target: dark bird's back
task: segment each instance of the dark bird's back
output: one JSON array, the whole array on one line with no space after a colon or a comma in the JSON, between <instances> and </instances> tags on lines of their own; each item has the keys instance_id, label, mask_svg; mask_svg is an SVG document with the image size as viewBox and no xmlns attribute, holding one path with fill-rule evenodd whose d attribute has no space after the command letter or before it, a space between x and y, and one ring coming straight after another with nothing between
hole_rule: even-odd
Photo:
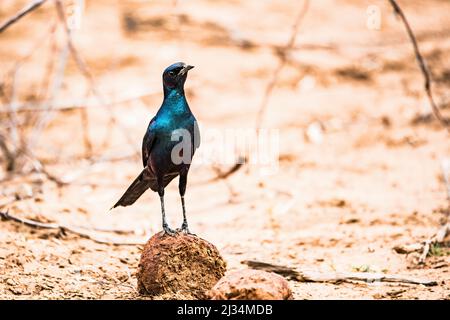
<instances>
[{"instance_id":1,"label":"dark bird's back","mask_svg":"<svg viewBox=\"0 0 450 320\"><path fill-rule=\"evenodd\" d=\"M187 176L192 158L200 143L197 122L188 105L184 92L184 83L188 72L192 67L182 63L176 63L167 68L163 74L164 94L164 100L157 114L150 122L143 139L142 148L142 157L144 169L114 206L128 206L132 204L149 188L160 194L162 208L164 216L163 199L164 189L175 177L180 176L180 192L182 199L184 213L184 194Z\"/></svg>"}]
</instances>

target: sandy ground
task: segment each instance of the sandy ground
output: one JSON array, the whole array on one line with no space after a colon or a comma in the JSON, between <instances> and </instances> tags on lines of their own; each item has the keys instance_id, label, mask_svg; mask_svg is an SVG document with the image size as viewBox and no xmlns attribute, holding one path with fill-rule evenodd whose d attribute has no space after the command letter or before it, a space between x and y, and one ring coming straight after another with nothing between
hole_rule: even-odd
<instances>
[{"instance_id":1,"label":"sandy ground","mask_svg":"<svg viewBox=\"0 0 450 320\"><path fill-rule=\"evenodd\" d=\"M334 284L290 282L296 299L450 299L449 249L438 247L421 267L416 264L418 254L401 255L392 250L395 245L417 243L433 235L444 220L448 204L440 163L450 157L449 134L434 120L413 121L429 113L422 80L402 24L393 14L386 1L314 0L300 26L296 43L269 101L264 127L279 130L279 167L275 174L263 176L258 166L248 164L225 180L214 180L216 173L209 164L194 165L191 171L186 198L190 226L193 232L217 245L231 270L246 268L240 261L255 260L319 271L372 271L437 280L437 286L378 283L346 283ZM161 70L179 59L195 65L187 82L187 95L192 108L204 129L252 128L266 87L278 63L276 48L288 42L292 23L302 4L297 1L179 1L175 4L167 1L87 1L81 29L75 32L74 41L93 73L100 89L109 100L117 101L141 94L149 94L142 98L114 105L112 109L119 119L113 130L108 132L108 114L105 108L88 108L89 135L93 145L93 161L84 159L83 134L79 111L57 113L36 144L35 152L53 175L71 182L61 187L38 173L25 175L1 173L0 194L2 209L23 218L94 228L129 230L127 234L88 231L105 239L143 242L160 229L159 198L149 191L132 207L107 211L141 169L140 158L128 156L138 149L147 124L161 103ZM109 245L52 230L36 230L7 220L0 223L0 299L137 299L135 271L142 246ZM450 1L400 1L415 31L434 78L435 94L444 114L449 116L450 54ZM0 69L4 75L48 29L54 15L53 7L47 4L0 36ZM17 96L20 101L31 101L43 80L50 44L44 41L42 46L20 70ZM55 100L57 105L70 105L85 95L87 85L74 63L69 61L63 86ZM171 226L181 225L181 210L176 182L166 190L166 203ZM377 5L381 15L381 30L367 29L367 7ZM0 6L0 21L20 8L24 1L7 1ZM210 142L206 136L201 148L207 149ZM92 97L82 103L99 104ZM110 136L108 145L103 145L106 133ZM230 165L218 164L225 171Z\"/></svg>"}]
</instances>

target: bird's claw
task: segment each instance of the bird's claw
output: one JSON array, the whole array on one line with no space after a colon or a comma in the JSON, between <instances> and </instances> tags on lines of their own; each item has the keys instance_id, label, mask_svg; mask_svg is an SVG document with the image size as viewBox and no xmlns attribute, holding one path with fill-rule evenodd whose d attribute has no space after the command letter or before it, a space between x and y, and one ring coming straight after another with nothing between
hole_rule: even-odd
<instances>
[{"instance_id":1,"label":"bird's claw","mask_svg":"<svg viewBox=\"0 0 450 320\"><path fill-rule=\"evenodd\" d=\"M164 233L169 235L170 236L174 236L176 235L176 231L168 227L168 225L164 225L163 228Z\"/></svg>"},{"instance_id":2,"label":"bird's claw","mask_svg":"<svg viewBox=\"0 0 450 320\"><path fill-rule=\"evenodd\" d=\"M180 229L176 229L179 230L181 230L179 231L186 233L184 234L191 235L196 236L196 235L190 232L187 224L183 223Z\"/></svg>"}]
</instances>

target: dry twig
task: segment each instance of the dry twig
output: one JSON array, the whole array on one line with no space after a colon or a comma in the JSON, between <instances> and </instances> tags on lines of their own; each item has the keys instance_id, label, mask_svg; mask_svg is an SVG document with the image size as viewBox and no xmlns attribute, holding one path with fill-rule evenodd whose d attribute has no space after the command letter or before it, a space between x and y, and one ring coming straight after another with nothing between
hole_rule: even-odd
<instances>
[{"instance_id":1,"label":"dry twig","mask_svg":"<svg viewBox=\"0 0 450 320\"><path fill-rule=\"evenodd\" d=\"M235 202L235 199L238 194L235 190L231 183L228 181L228 177L235 173L236 172L241 168L242 168L246 161L245 157L239 157L235 164L232 167L225 171L222 171L219 167L213 166L212 167L216 174L217 175L207 182L223 181L228 190L229 196L229 202L231 203Z\"/></svg>"},{"instance_id":2,"label":"dry twig","mask_svg":"<svg viewBox=\"0 0 450 320\"><path fill-rule=\"evenodd\" d=\"M416 38L411 28L407 19L402 10L398 4L395 0L389 0L395 12L401 19L405 27L409 37L414 49L416 59L418 63L424 78L424 87L434 115L440 122L440 123L450 131L449 122L442 116L438 107L435 102L432 94L431 85L431 78L430 73L424 60L420 52L417 42Z\"/></svg>"},{"instance_id":3,"label":"dry twig","mask_svg":"<svg viewBox=\"0 0 450 320\"><path fill-rule=\"evenodd\" d=\"M3 23L0 26L0 33L4 31L13 24L26 15L46 2L48 0L37 0L31 2L13 16L9 18Z\"/></svg>"},{"instance_id":4,"label":"dry twig","mask_svg":"<svg viewBox=\"0 0 450 320\"><path fill-rule=\"evenodd\" d=\"M446 224L442 226L434 236L426 240L423 245L423 250L421 255L418 261L419 264L424 264L428 255L432 245L438 244L443 242L445 238L450 232L450 222L447 222Z\"/></svg>"},{"instance_id":5,"label":"dry twig","mask_svg":"<svg viewBox=\"0 0 450 320\"><path fill-rule=\"evenodd\" d=\"M16 168L16 161L26 147L25 144L23 134L17 113L18 104L16 100L16 95L18 83L18 73L26 61L30 59L33 54L40 48L47 38L55 29L55 24L52 24L48 30L42 36L38 37L25 54L16 61L10 70L7 71L3 82L3 97L5 101L5 108L9 126L4 126L4 130L8 133L0 134L0 146L6 160L6 167L7 171L14 171ZM9 86L9 90L4 89ZM9 94L6 94L7 90Z\"/></svg>"},{"instance_id":6,"label":"dry twig","mask_svg":"<svg viewBox=\"0 0 450 320\"><path fill-rule=\"evenodd\" d=\"M48 171L41 161L38 160L34 155L30 154L28 150L25 150L25 155L28 159L36 172L43 174L49 180L55 183L58 187L62 187L67 185L70 184L64 181L63 181Z\"/></svg>"},{"instance_id":7,"label":"dry twig","mask_svg":"<svg viewBox=\"0 0 450 320\"><path fill-rule=\"evenodd\" d=\"M88 80L90 90L102 105L108 105L103 97L98 90L93 76L86 64L77 50L73 42L70 28L69 28L61 0L55 0L56 9L58 14L58 16L64 27L65 32L67 37L67 42L71 54L83 76ZM129 133L129 131L122 127L118 121L114 113L113 109L108 107L107 109L109 113L110 117L111 123L119 127L122 131L130 146L135 146L136 155L139 154L139 149L135 145L132 138ZM105 139L106 142L109 138L109 133Z\"/></svg>"},{"instance_id":8,"label":"dry twig","mask_svg":"<svg viewBox=\"0 0 450 320\"><path fill-rule=\"evenodd\" d=\"M448 206L446 214L446 223L442 226L438 230L435 235L428 239L424 242L423 247L422 253L418 261L419 264L424 264L428 255L432 245L440 244L444 242L444 240L449 233L450 235L450 181L449 177L450 171L450 164L446 162L442 162L442 166L443 178L447 192Z\"/></svg>"},{"instance_id":9,"label":"dry twig","mask_svg":"<svg viewBox=\"0 0 450 320\"><path fill-rule=\"evenodd\" d=\"M130 96L103 104L95 104L83 103L85 99L82 99L68 102L66 101L62 104L56 104L52 110L55 112L69 112L78 110L83 109L98 108L105 107L110 107L127 103L139 100L160 94L160 90L150 90L136 95ZM44 104L28 103L17 103L17 107L16 112L19 113L23 112L36 113L40 113L46 111ZM1 109L0 114L8 114L10 111Z\"/></svg>"},{"instance_id":10,"label":"dry twig","mask_svg":"<svg viewBox=\"0 0 450 320\"><path fill-rule=\"evenodd\" d=\"M110 240L101 238L94 236L88 232L82 231L82 230L90 230L85 227L77 227L59 224L53 223L44 223L11 215L8 211L4 212L0 211L0 218L1 218L7 221L14 221L31 228L38 229L43 229L58 230L64 234L67 233L72 233L84 238L88 239L101 244L120 245L142 245L146 242L124 242L116 240ZM112 231L103 229L101 232L127 233L129 231L124 231L114 230Z\"/></svg>"},{"instance_id":11,"label":"dry twig","mask_svg":"<svg viewBox=\"0 0 450 320\"><path fill-rule=\"evenodd\" d=\"M6 170L9 171L13 171L15 166L15 152L13 152L6 142L6 141L5 137L1 134L0 135L0 149L2 152L5 159L6 165Z\"/></svg>"},{"instance_id":12,"label":"dry twig","mask_svg":"<svg viewBox=\"0 0 450 320\"><path fill-rule=\"evenodd\" d=\"M442 162L442 167L444 182L446 186L448 203L448 206L446 214L446 221L438 230L434 235L422 243L418 243L407 245L400 245L393 248L397 253L402 254L407 254L415 252L422 252L418 260L418 264L424 264L432 246L438 244L442 244L447 236L450 232L450 180L449 176L450 172L450 163Z\"/></svg>"},{"instance_id":13,"label":"dry twig","mask_svg":"<svg viewBox=\"0 0 450 320\"><path fill-rule=\"evenodd\" d=\"M283 266L275 265L268 263L257 261L251 261L247 260L241 262L254 269L262 270L279 274L289 279L301 282L327 282L334 283L354 281L375 282L392 282L433 286L437 285L437 281L406 277L395 275L391 275L379 273L353 272L343 272L323 273L303 270L301 271L294 268Z\"/></svg>"},{"instance_id":14,"label":"dry twig","mask_svg":"<svg viewBox=\"0 0 450 320\"><path fill-rule=\"evenodd\" d=\"M443 178L445 185L447 193L448 206L447 215L448 217L450 214L450 159L446 159L448 160L442 161L442 168Z\"/></svg>"},{"instance_id":15,"label":"dry twig","mask_svg":"<svg viewBox=\"0 0 450 320\"><path fill-rule=\"evenodd\" d=\"M256 120L256 129L259 129L261 127L270 97L273 90L278 81L279 76L281 71L287 62L289 51L293 48L301 22L306 14L309 7L309 0L304 0L302 8L297 16L293 25L290 37L286 45L279 51L279 55L280 59L277 67L274 71L272 77L266 87L262 101L260 106L258 112Z\"/></svg>"},{"instance_id":16,"label":"dry twig","mask_svg":"<svg viewBox=\"0 0 450 320\"><path fill-rule=\"evenodd\" d=\"M242 168L246 161L244 157L239 157L239 158L236 162L232 167L225 171L222 171L220 168L213 166L213 170L217 173L216 177L213 178L209 181L211 182L223 179L227 179L230 176L235 173L240 169Z\"/></svg>"},{"instance_id":17,"label":"dry twig","mask_svg":"<svg viewBox=\"0 0 450 320\"><path fill-rule=\"evenodd\" d=\"M43 116L42 115L34 126L28 142L26 148L33 158L33 151L32 147L38 144L39 139L48 123L51 121L54 116L53 110L54 106L54 100L58 93L61 89L64 81L64 77L66 66L67 66L68 48L67 44L60 49L57 65L54 78L49 93L49 97L46 102L44 107L45 112Z\"/></svg>"}]
</instances>

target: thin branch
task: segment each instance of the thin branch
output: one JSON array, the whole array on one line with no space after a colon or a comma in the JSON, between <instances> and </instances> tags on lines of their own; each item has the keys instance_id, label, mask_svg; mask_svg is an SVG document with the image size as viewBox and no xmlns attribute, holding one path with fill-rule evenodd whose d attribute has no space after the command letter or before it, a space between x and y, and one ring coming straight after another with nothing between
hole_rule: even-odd
<instances>
[{"instance_id":1,"label":"thin branch","mask_svg":"<svg viewBox=\"0 0 450 320\"><path fill-rule=\"evenodd\" d=\"M83 140L84 148L84 155L86 159L90 159L92 157L93 153L93 146L90 138L89 129L89 116L87 108L83 108L79 110L80 112L80 116L82 131ZM86 93L86 97L87 99L87 95Z\"/></svg>"},{"instance_id":2,"label":"thin branch","mask_svg":"<svg viewBox=\"0 0 450 320\"><path fill-rule=\"evenodd\" d=\"M403 244L394 246L393 249L396 253L401 254L409 254L415 252L419 252L423 250L423 245L420 243L416 243L412 244Z\"/></svg>"},{"instance_id":3,"label":"thin branch","mask_svg":"<svg viewBox=\"0 0 450 320\"><path fill-rule=\"evenodd\" d=\"M448 159L443 161L442 162L442 170L443 178L445 185L447 193L447 198L449 205L449 209L447 213L449 216L450 214L450 159Z\"/></svg>"},{"instance_id":4,"label":"thin branch","mask_svg":"<svg viewBox=\"0 0 450 320\"><path fill-rule=\"evenodd\" d=\"M450 222L447 218L447 223L441 226L437 232L431 237L421 243L417 243L406 245L398 245L393 248L396 253L403 254L408 254L416 252L421 252L420 256L417 261L418 264L424 264L429 254L431 247L434 245L443 243L447 235L450 234Z\"/></svg>"},{"instance_id":5,"label":"thin branch","mask_svg":"<svg viewBox=\"0 0 450 320\"><path fill-rule=\"evenodd\" d=\"M35 146L38 142L41 135L47 124L51 121L54 116L53 110L54 106L53 102L58 93L61 89L64 81L65 70L67 65L68 49L67 43L60 49L57 66L51 88L50 87L49 99L45 103L45 112L43 116L37 122L33 128L28 142L26 148L32 153L30 146Z\"/></svg>"},{"instance_id":6,"label":"thin branch","mask_svg":"<svg viewBox=\"0 0 450 320\"><path fill-rule=\"evenodd\" d=\"M9 112L8 117L10 125L9 130L8 138L9 138L12 146L8 153L5 148L7 146L6 143L2 143L2 149L7 160L7 171L14 171L16 164L16 160L18 152L18 124L17 115L15 111L16 107L16 98L17 74L21 64L17 64L14 70L11 75L11 87L10 91L9 102L7 108ZM3 136L2 139L6 139Z\"/></svg>"},{"instance_id":7,"label":"thin branch","mask_svg":"<svg viewBox=\"0 0 450 320\"><path fill-rule=\"evenodd\" d=\"M432 245L443 243L447 235L450 234L450 181L449 177L450 171L450 163L443 161L442 164L442 169L443 179L446 189L447 193L448 205L446 215L446 223L442 226L440 228L436 233L436 234L424 242L423 249L421 256L418 260L419 264L424 264Z\"/></svg>"},{"instance_id":8,"label":"thin branch","mask_svg":"<svg viewBox=\"0 0 450 320\"><path fill-rule=\"evenodd\" d=\"M240 262L250 267L251 268L258 270L263 270L268 272L272 272L280 275L290 280L295 280L299 278L301 278L301 276L300 272L292 268L285 266L280 265L276 265L264 262L252 260L245 260Z\"/></svg>"},{"instance_id":9,"label":"thin branch","mask_svg":"<svg viewBox=\"0 0 450 320\"><path fill-rule=\"evenodd\" d=\"M13 24L26 15L40 6L48 0L36 0L38 1L33 1L31 2L13 16L9 18L4 22L0 25L0 33L4 31Z\"/></svg>"},{"instance_id":10,"label":"thin branch","mask_svg":"<svg viewBox=\"0 0 450 320\"><path fill-rule=\"evenodd\" d=\"M278 81L279 76L281 72L287 61L289 51L293 48L298 32L301 22L306 14L308 10L309 6L309 0L304 0L302 8L297 16L293 25L290 37L286 45L279 51L279 55L280 59L277 68L275 69L271 79L267 85L264 94L261 104L259 108L256 120L256 128L259 129L260 128L265 115L269 99Z\"/></svg>"},{"instance_id":11,"label":"thin branch","mask_svg":"<svg viewBox=\"0 0 450 320\"><path fill-rule=\"evenodd\" d=\"M148 91L132 96L126 97L113 101L103 104L88 104L84 103L81 99L70 102L66 102L63 104L56 105L53 109L54 112L68 112L83 109L89 108L93 108L110 107L127 103L160 94L160 90L148 90ZM24 112L37 113L47 111L42 107L46 107L42 104L30 103L17 103L16 113ZM10 111L1 109L0 114L8 114Z\"/></svg>"},{"instance_id":12,"label":"thin branch","mask_svg":"<svg viewBox=\"0 0 450 320\"><path fill-rule=\"evenodd\" d=\"M244 166L246 159L243 157L239 157L239 158L236 162L232 167L225 171L223 171L219 168L214 166L212 167L213 169L216 173L216 177L214 177L209 181L211 182L218 181L216 180L226 179L230 176L235 173Z\"/></svg>"},{"instance_id":13,"label":"thin branch","mask_svg":"<svg viewBox=\"0 0 450 320\"><path fill-rule=\"evenodd\" d=\"M6 170L9 171L13 171L15 166L15 153L12 151L11 151L6 142L6 141L5 137L1 134L0 135L0 149L2 152L5 159L6 165Z\"/></svg>"},{"instance_id":14,"label":"thin branch","mask_svg":"<svg viewBox=\"0 0 450 320\"><path fill-rule=\"evenodd\" d=\"M431 78L430 73L424 60L420 52L415 35L414 34L407 19L402 10L395 0L389 0L395 12L401 19L405 27L409 37L414 49L415 55L417 61L424 78L424 87L430 104L435 117L439 120L442 125L450 131L450 128L448 120L444 119L440 112L440 111L434 100L432 93L431 86Z\"/></svg>"},{"instance_id":15,"label":"thin branch","mask_svg":"<svg viewBox=\"0 0 450 320\"><path fill-rule=\"evenodd\" d=\"M92 157L93 152L93 148L89 133L89 117L86 109L82 108L84 109L80 109L81 123L83 131L83 141L85 152L85 158L89 159L90 158Z\"/></svg>"},{"instance_id":16,"label":"thin branch","mask_svg":"<svg viewBox=\"0 0 450 320\"><path fill-rule=\"evenodd\" d=\"M50 84L51 79L55 65L55 56L58 48L56 41L56 32L58 25L57 19L55 19L50 30L50 34L51 38L49 42L49 52L48 59L46 63L46 67L44 73L37 97L41 101L45 100L48 97Z\"/></svg>"},{"instance_id":17,"label":"thin branch","mask_svg":"<svg viewBox=\"0 0 450 320\"><path fill-rule=\"evenodd\" d=\"M212 165L213 172L214 170L216 174L217 175L207 182L223 181L223 182L228 190L229 196L229 200L228 198L229 203L234 203L235 199L238 194L228 179L231 175L235 173L240 169L242 168L246 161L245 157L240 156L232 167L225 171L222 171L219 167L213 166Z\"/></svg>"},{"instance_id":18,"label":"thin branch","mask_svg":"<svg viewBox=\"0 0 450 320\"><path fill-rule=\"evenodd\" d=\"M68 25L63 6L61 0L55 0L56 9L59 17L64 27L65 32L67 37L67 42L72 56L75 61L78 68L82 74L88 81L91 92L92 92L102 105L106 105L105 100L98 90L96 86L94 78L81 56L78 52L73 42L70 29ZM112 108L107 108L110 115L111 123L117 125L122 131L129 144L134 147L137 155L139 153L139 149L135 145L129 133L129 131L122 127L118 121L114 113Z\"/></svg>"},{"instance_id":19,"label":"thin branch","mask_svg":"<svg viewBox=\"0 0 450 320\"><path fill-rule=\"evenodd\" d=\"M418 285L433 286L437 285L437 281L423 279L378 273L354 272L338 272L326 273L302 270L302 271L290 267L270 264L265 262L245 260L241 262L254 269L277 273L291 280L302 282L328 282L333 283L357 281L370 282L388 282L414 284Z\"/></svg>"},{"instance_id":20,"label":"thin branch","mask_svg":"<svg viewBox=\"0 0 450 320\"><path fill-rule=\"evenodd\" d=\"M44 174L50 181L52 181L57 184L58 187L62 187L68 185L69 183L61 180L57 177L50 173L42 163L32 154L30 150L26 149L24 150L23 151L25 156L31 164L36 172Z\"/></svg>"},{"instance_id":21,"label":"thin branch","mask_svg":"<svg viewBox=\"0 0 450 320\"><path fill-rule=\"evenodd\" d=\"M10 83L9 95L4 97L6 101L5 109L9 123L7 136L2 136L2 141L0 142L0 146L7 160L7 171L14 171L16 160L24 146L19 146L19 142L23 142L23 136L19 139L21 128L17 115L17 109L18 105L16 97L18 77L18 73L25 62L31 58L34 54L46 40L49 35L55 28L55 24L52 24L49 30L45 32L42 36L38 37L25 54L16 61L11 69L6 72L4 83ZM6 143L6 138L12 147L7 151L8 146Z\"/></svg>"},{"instance_id":22,"label":"thin branch","mask_svg":"<svg viewBox=\"0 0 450 320\"><path fill-rule=\"evenodd\" d=\"M443 242L445 238L450 232L450 222L447 222L446 224L442 226L434 236L424 242L423 249L421 256L419 258L418 263L420 264L424 264L431 248L432 245L438 244Z\"/></svg>"},{"instance_id":23,"label":"thin branch","mask_svg":"<svg viewBox=\"0 0 450 320\"><path fill-rule=\"evenodd\" d=\"M72 233L84 238L91 240L97 243L103 244L120 245L143 245L145 242L125 242L114 240L110 240L96 237L87 232L82 231L78 229L88 229L84 227L76 227L65 225L53 223L44 223L28 219L21 218L10 214L9 215L8 211L4 212L0 211L0 218L1 218L7 221L14 221L31 228L38 229L60 230L63 233ZM106 230L102 230L102 232L107 232ZM114 231L117 233L117 230Z\"/></svg>"},{"instance_id":24,"label":"thin branch","mask_svg":"<svg viewBox=\"0 0 450 320\"><path fill-rule=\"evenodd\" d=\"M443 118L438 107L435 102L432 94L431 85L431 76L426 64L420 52L416 38L405 15L396 0L389 0L395 12L401 19L405 27L413 47L416 59L424 78L424 87L430 104L432 108L433 113L440 123L450 132L450 122ZM422 248L422 253L418 260L418 264L424 264L428 255L432 245L443 242L445 237L450 233L450 223L449 218L450 216L447 211L447 222L440 228L436 234L424 242ZM448 175L444 167L444 181L446 184L449 201L450 203L450 189L448 181ZM416 251L417 246L409 246Z\"/></svg>"},{"instance_id":25,"label":"thin branch","mask_svg":"<svg viewBox=\"0 0 450 320\"><path fill-rule=\"evenodd\" d=\"M447 192L448 206L446 213L446 221L438 230L434 235L422 243L418 243L407 245L403 245L394 247L394 250L398 253L403 254L407 254L415 252L422 252L418 260L418 264L424 264L431 248L434 245L443 243L445 239L450 233L450 181L449 177L450 171L450 163L443 161L442 166L443 178Z\"/></svg>"}]
</instances>

